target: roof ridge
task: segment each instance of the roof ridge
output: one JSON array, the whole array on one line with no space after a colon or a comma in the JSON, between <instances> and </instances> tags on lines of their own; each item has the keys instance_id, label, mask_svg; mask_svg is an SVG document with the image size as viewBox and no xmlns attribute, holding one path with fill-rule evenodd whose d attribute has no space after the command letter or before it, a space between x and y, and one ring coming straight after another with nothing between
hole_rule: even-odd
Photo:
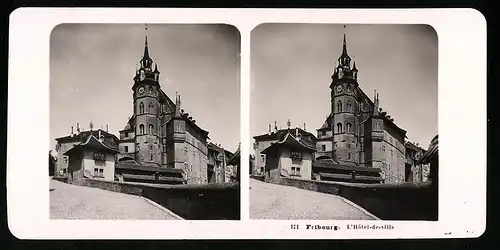
<instances>
[{"instance_id":1,"label":"roof ridge","mask_svg":"<svg viewBox=\"0 0 500 250\"><path fill-rule=\"evenodd\" d=\"M290 136L297 142L301 145L307 148L316 150L316 149L305 144L298 139L296 138L288 131L287 134L284 139L276 143L280 143L280 144L285 142L288 137L289 136Z\"/></svg>"}]
</instances>

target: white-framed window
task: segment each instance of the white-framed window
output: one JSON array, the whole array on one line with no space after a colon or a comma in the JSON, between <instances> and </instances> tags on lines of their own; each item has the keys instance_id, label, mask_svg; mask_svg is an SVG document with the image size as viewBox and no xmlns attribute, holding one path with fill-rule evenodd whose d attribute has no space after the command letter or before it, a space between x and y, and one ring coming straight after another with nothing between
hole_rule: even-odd
<instances>
[{"instance_id":1,"label":"white-framed window","mask_svg":"<svg viewBox=\"0 0 500 250\"><path fill-rule=\"evenodd\" d=\"M68 156L63 156L63 163L66 164L68 163Z\"/></svg>"},{"instance_id":2,"label":"white-framed window","mask_svg":"<svg viewBox=\"0 0 500 250\"><path fill-rule=\"evenodd\" d=\"M95 167L94 170L94 177L100 177L100 178L104 177L103 171L104 169L99 167Z\"/></svg>"},{"instance_id":3,"label":"white-framed window","mask_svg":"<svg viewBox=\"0 0 500 250\"><path fill-rule=\"evenodd\" d=\"M126 154L128 151L128 146L124 146L124 150Z\"/></svg>"},{"instance_id":4,"label":"white-framed window","mask_svg":"<svg viewBox=\"0 0 500 250\"><path fill-rule=\"evenodd\" d=\"M291 175L294 176L301 176L300 171L300 167L291 167L291 173L292 171Z\"/></svg>"}]
</instances>

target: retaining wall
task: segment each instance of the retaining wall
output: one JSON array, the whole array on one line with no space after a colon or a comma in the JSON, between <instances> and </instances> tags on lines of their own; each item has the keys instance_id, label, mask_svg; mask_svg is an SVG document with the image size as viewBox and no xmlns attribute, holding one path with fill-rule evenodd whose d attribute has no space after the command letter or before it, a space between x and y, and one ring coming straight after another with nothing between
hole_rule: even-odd
<instances>
[{"instance_id":1,"label":"retaining wall","mask_svg":"<svg viewBox=\"0 0 500 250\"><path fill-rule=\"evenodd\" d=\"M140 196L147 198L157 203L178 215L187 220L240 220L240 189L238 183L219 183L184 185L168 185L139 183L119 182L85 179L84 181L74 184L85 186L116 192Z\"/></svg>"},{"instance_id":2,"label":"retaining wall","mask_svg":"<svg viewBox=\"0 0 500 250\"><path fill-rule=\"evenodd\" d=\"M338 195L347 199L362 207L382 220L415 220L438 221L438 191L437 186L430 183L419 184L413 183L391 184L365 184L307 180L282 177L276 184L290 186L313 191L331 194Z\"/></svg>"}]
</instances>

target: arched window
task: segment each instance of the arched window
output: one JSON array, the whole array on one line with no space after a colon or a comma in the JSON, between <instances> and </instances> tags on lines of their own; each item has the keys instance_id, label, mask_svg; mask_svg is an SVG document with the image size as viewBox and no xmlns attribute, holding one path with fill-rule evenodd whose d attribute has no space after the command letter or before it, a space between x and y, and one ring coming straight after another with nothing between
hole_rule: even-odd
<instances>
[{"instance_id":1,"label":"arched window","mask_svg":"<svg viewBox=\"0 0 500 250\"><path fill-rule=\"evenodd\" d=\"M144 106L143 102L140 102L139 109L139 114L143 114L144 112Z\"/></svg>"},{"instance_id":2,"label":"arched window","mask_svg":"<svg viewBox=\"0 0 500 250\"><path fill-rule=\"evenodd\" d=\"M149 113L155 114L153 113L155 113L154 108L154 107L153 103L150 103L149 106Z\"/></svg>"},{"instance_id":3,"label":"arched window","mask_svg":"<svg viewBox=\"0 0 500 250\"><path fill-rule=\"evenodd\" d=\"M348 156L348 160L352 159L351 158L351 153L349 151Z\"/></svg>"},{"instance_id":4,"label":"arched window","mask_svg":"<svg viewBox=\"0 0 500 250\"><path fill-rule=\"evenodd\" d=\"M352 104L350 100L347 102L347 111L349 112L353 111L351 109Z\"/></svg>"},{"instance_id":5,"label":"arched window","mask_svg":"<svg viewBox=\"0 0 500 250\"><path fill-rule=\"evenodd\" d=\"M153 132L154 126L151 124L149 124L149 134L153 134Z\"/></svg>"},{"instance_id":6,"label":"arched window","mask_svg":"<svg viewBox=\"0 0 500 250\"><path fill-rule=\"evenodd\" d=\"M338 133L342 133L342 123L338 122L340 123L337 123L337 131Z\"/></svg>"},{"instance_id":7,"label":"arched window","mask_svg":"<svg viewBox=\"0 0 500 250\"><path fill-rule=\"evenodd\" d=\"M352 132L351 129L352 126L351 123L347 123L346 126L346 133L351 133Z\"/></svg>"},{"instance_id":8,"label":"arched window","mask_svg":"<svg viewBox=\"0 0 500 250\"><path fill-rule=\"evenodd\" d=\"M337 112L342 112L342 102L339 100L337 103Z\"/></svg>"},{"instance_id":9,"label":"arched window","mask_svg":"<svg viewBox=\"0 0 500 250\"><path fill-rule=\"evenodd\" d=\"M142 123L139 127L139 134L144 134L144 126Z\"/></svg>"}]
</instances>

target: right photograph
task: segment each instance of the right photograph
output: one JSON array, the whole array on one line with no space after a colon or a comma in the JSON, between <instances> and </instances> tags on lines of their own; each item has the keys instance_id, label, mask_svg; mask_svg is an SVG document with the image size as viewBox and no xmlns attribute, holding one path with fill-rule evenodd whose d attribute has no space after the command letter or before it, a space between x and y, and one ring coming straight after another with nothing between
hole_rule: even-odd
<instances>
[{"instance_id":1,"label":"right photograph","mask_svg":"<svg viewBox=\"0 0 500 250\"><path fill-rule=\"evenodd\" d=\"M250 127L252 146L250 150L250 219L297 220L403 220L438 221L438 37L432 26L416 24L296 24L266 23L258 26L251 32L251 86Z\"/></svg>"}]
</instances>

